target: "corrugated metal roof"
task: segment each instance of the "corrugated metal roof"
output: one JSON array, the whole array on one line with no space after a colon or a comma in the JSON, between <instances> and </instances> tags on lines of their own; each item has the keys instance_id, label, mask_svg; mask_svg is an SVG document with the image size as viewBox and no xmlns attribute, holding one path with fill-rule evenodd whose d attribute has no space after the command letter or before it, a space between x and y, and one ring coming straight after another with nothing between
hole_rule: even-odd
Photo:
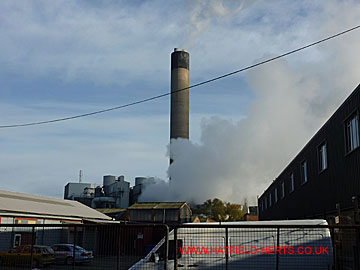
<instances>
[{"instance_id":1,"label":"corrugated metal roof","mask_svg":"<svg viewBox=\"0 0 360 270\"><path fill-rule=\"evenodd\" d=\"M111 218L99 212L76 201L60 199L42 196L13 192L0 190L0 211L7 212L12 212L30 214L44 215L57 217L58 216L71 217L86 218L95 219L110 220Z\"/></svg>"},{"instance_id":2,"label":"corrugated metal roof","mask_svg":"<svg viewBox=\"0 0 360 270\"><path fill-rule=\"evenodd\" d=\"M113 213L118 213L125 212L128 210L125 208L96 208L96 210L104 214Z\"/></svg>"},{"instance_id":3,"label":"corrugated metal roof","mask_svg":"<svg viewBox=\"0 0 360 270\"><path fill-rule=\"evenodd\" d=\"M138 210L145 209L178 209L182 207L182 206L186 204L186 202L139 202L132 205L127 209L131 210L135 210L140 209Z\"/></svg>"}]
</instances>

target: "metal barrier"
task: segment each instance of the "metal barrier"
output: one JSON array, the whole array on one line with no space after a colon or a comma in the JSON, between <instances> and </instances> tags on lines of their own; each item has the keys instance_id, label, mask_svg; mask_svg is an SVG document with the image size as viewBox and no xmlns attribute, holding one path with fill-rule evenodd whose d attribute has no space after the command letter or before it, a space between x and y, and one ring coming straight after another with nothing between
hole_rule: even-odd
<instances>
[{"instance_id":1,"label":"metal barrier","mask_svg":"<svg viewBox=\"0 0 360 270\"><path fill-rule=\"evenodd\" d=\"M76 269L114 269L119 270L128 269L148 254L151 249L162 239L168 239L169 231L167 225L133 225L117 224L95 225L73 224L46 224L42 225L38 224L0 224L0 269L44 269ZM167 254L168 248L167 241L164 241L164 255L161 257L162 269L167 269Z\"/></svg>"},{"instance_id":2,"label":"metal barrier","mask_svg":"<svg viewBox=\"0 0 360 270\"><path fill-rule=\"evenodd\" d=\"M359 269L359 236L360 226L298 225L240 225L196 224L184 224L173 228L169 235L169 269L271 269L275 270L306 269L342 270ZM148 269L160 269L159 267L145 258L142 262L132 267L131 270ZM150 253L157 253L159 249L155 248Z\"/></svg>"},{"instance_id":3,"label":"metal barrier","mask_svg":"<svg viewBox=\"0 0 360 270\"><path fill-rule=\"evenodd\" d=\"M269 269L277 270L290 269L330 269L341 270L360 269L360 226L286 225L246 225L186 224L173 227L170 231L166 225L126 224L93 225L75 224L0 224L0 269L41 269L45 266L49 269L129 269L133 270L158 269Z\"/></svg>"},{"instance_id":4,"label":"metal barrier","mask_svg":"<svg viewBox=\"0 0 360 270\"><path fill-rule=\"evenodd\" d=\"M331 236L328 226L324 226L256 225L194 225L196 224L176 227L173 234L169 239L174 239L175 246L174 269L180 269L194 267L198 269L271 269L275 270L284 269L333 269L334 263L333 248Z\"/></svg>"}]
</instances>

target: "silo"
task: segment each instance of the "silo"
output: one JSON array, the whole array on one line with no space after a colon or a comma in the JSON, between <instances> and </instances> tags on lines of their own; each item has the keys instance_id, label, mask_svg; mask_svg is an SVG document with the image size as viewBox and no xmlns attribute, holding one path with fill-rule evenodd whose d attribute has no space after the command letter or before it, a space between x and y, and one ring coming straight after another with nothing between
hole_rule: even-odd
<instances>
[{"instance_id":1,"label":"silo","mask_svg":"<svg viewBox=\"0 0 360 270\"><path fill-rule=\"evenodd\" d=\"M115 183L116 179L116 177L111 175L107 175L103 177L103 186L108 186L114 183Z\"/></svg>"},{"instance_id":2,"label":"silo","mask_svg":"<svg viewBox=\"0 0 360 270\"><path fill-rule=\"evenodd\" d=\"M171 55L171 97L170 136L170 140L180 138L189 139L189 72L189 53L184 50L180 50L175 48L173 53ZM170 151L170 163L172 162L171 149Z\"/></svg>"},{"instance_id":3,"label":"silo","mask_svg":"<svg viewBox=\"0 0 360 270\"><path fill-rule=\"evenodd\" d=\"M147 179L146 177L135 177L135 186L139 185L144 183Z\"/></svg>"}]
</instances>

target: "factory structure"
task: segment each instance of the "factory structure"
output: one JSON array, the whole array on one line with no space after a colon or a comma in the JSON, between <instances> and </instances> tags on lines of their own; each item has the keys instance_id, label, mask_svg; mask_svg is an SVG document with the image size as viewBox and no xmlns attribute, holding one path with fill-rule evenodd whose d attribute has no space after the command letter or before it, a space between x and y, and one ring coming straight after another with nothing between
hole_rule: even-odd
<instances>
[{"instance_id":1,"label":"factory structure","mask_svg":"<svg viewBox=\"0 0 360 270\"><path fill-rule=\"evenodd\" d=\"M184 50L180 50L175 48L173 53L171 55L171 105L170 110L171 114L170 119L170 164L174 160L171 152L171 140L181 138L185 139L189 139L189 53Z\"/></svg>"},{"instance_id":2,"label":"factory structure","mask_svg":"<svg viewBox=\"0 0 360 270\"><path fill-rule=\"evenodd\" d=\"M260 220L298 219L309 218L322 218L327 219L329 223L345 223L349 224L360 223L359 214L360 182L360 143L359 138L360 84L289 164L271 184L258 199Z\"/></svg>"},{"instance_id":3,"label":"factory structure","mask_svg":"<svg viewBox=\"0 0 360 270\"><path fill-rule=\"evenodd\" d=\"M80 178L78 183L70 183L66 184L64 192L64 199L75 200L115 218L118 218L125 213L124 209L128 209L128 217L137 222L143 222L147 221L160 222L171 221L176 223L190 220L191 216L191 211L185 202L169 202L165 203L151 202L147 205L139 203L139 198L146 188L146 187L155 183L155 179L151 177L135 177L135 185L131 187L129 182L125 181L124 176L104 175L102 184L81 183ZM171 94L170 117L170 164L177 158L172 155L171 146L172 140L180 138L183 139L189 139L189 52L175 48L171 55ZM138 214L144 212L148 213L148 217L143 216Z\"/></svg>"},{"instance_id":4,"label":"factory structure","mask_svg":"<svg viewBox=\"0 0 360 270\"><path fill-rule=\"evenodd\" d=\"M105 175L103 178L103 184L79 183L70 182L66 184L64 191L64 199L71 200L75 200L84 204L92 208L111 208L124 209L137 202L142 193L147 186L155 183L154 177L136 177L134 186L130 187L130 182L125 181L124 175L118 177L111 175Z\"/></svg>"}]
</instances>

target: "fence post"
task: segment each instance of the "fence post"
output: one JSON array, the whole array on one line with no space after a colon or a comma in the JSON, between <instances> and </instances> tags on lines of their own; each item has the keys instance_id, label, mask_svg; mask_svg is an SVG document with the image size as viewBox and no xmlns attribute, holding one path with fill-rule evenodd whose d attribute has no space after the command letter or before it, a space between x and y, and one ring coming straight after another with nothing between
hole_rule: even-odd
<instances>
[{"instance_id":1,"label":"fence post","mask_svg":"<svg viewBox=\"0 0 360 270\"><path fill-rule=\"evenodd\" d=\"M277 252L276 255L276 270L280 269L279 268L279 252ZM280 229L278 226L277 231L277 247L281 246L280 245L279 243L280 233Z\"/></svg>"},{"instance_id":2,"label":"fence post","mask_svg":"<svg viewBox=\"0 0 360 270\"><path fill-rule=\"evenodd\" d=\"M33 226L32 229L31 247L30 256L30 269L32 270L33 268L33 249L36 235L35 237L35 226Z\"/></svg>"},{"instance_id":3,"label":"fence post","mask_svg":"<svg viewBox=\"0 0 360 270\"><path fill-rule=\"evenodd\" d=\"M331 227L330 230L331 237L333 249L333 258L334 270L337 270L338 269L337 260L337 255L335 239L335 232L334 227Z\"/></svg>"},{"instance_id":4,"label":"fence post","mask_svg":"<svg viewBox=\"0 0 360 270\"><path fill-rule=\"evenodd\" d=\"M228 270L229 253L228 237L228 227L226 227L225 230L225 242L226 242L225 244L226 248L225 250L226 268L224 269Z\"/></svg>"},{"instance_id":5,"label":"fence post","mask_svg":"<svg viewBox=\"0 0 360 270\"><path fill-rule=\"evenodd\" d=\"M168 259L169 243L169 229L167 225L165 225L166 236L165 237L165 251L164 266L164 270L168 270Z\"/></svg>"},{"instance_id":6,"label":"fence post","mask_svg":"<svg viewBox=\"0 0 360 270\"><path fill-rule=\"evenodd\" d=\"M177 232L178 228L176 226L174 229L174 246L175 250L174 255L175 253L174 264L174 270L177 270L178 268L178 247Z\"/></svg>"},{"instance_id":7,"label":"fence post","mask_svg":"<svg viewBox=\"0 0 360 270\"><path fill-rule=\"evenodd\" d=\"M121 235L123 231L127 231L127 228L122 229L121 225L119 226L117 226L116 231L116 232L120 232L118 234L119 237L117 238L118 240L117 245L116 245L118 249L117 256L117 270L120 270L121 266L121 249L120 247L121 243L120 238L121 240Z\"/></svg>"},{"instance_id":8,"label":"fence post","mask_svg":"<svg viewBox=\"0 0 360 270\"><path fill-rule=\"evenodd\" d=\"M74 270L75 268L75 262L76 258L75 260L76 252L76 246L77 230L77 226L74 226L74 232L73 247L73 254L72 269Z\"/></svg>"}]
</instances>

